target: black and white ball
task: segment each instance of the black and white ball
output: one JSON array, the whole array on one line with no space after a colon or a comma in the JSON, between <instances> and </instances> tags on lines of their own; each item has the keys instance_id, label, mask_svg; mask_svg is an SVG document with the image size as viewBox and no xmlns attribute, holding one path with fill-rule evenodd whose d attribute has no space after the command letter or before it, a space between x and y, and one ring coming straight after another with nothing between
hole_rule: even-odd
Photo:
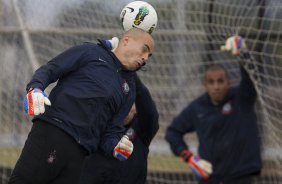
<instances>
[{"instance_id":1,"label":"black and white ball","mask_svg":"<svg viewBox=\"0 0 282 184\"><path fill-rule=\"evenodd\" d=\"M156 28L158 20L157 14L153 6L146 2L142 1L135 1L126 5L122 10L120 16L120 20L122 24L124 30L127 31L132 28L134 27L139 28L151 34Z\"/></svg>"}]
</instances>

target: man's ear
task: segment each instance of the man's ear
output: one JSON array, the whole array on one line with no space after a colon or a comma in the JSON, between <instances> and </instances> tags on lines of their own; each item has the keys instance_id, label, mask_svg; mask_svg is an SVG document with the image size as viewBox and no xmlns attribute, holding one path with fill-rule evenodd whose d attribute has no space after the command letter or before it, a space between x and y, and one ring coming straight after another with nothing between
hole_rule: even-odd
<instances>
[{"instance_id":1,"label":"man's ear","mask_svg":"<svg viewBox=\"0 0 282 184\"><path fill-rule=\"evenodd\" d=\"M129 37L127 36L123 37L123 38L122 42L125 47L127 45L129 41Z\"/></svg>"}]
</instances>

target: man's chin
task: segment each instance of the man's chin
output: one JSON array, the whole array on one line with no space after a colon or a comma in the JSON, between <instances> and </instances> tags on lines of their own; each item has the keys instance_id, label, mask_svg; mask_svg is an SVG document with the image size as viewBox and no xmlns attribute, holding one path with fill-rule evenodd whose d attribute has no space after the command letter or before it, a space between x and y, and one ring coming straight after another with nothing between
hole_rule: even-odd
<instances>
[{"instance_id":1,"label":"man's chin","mask_svg":"<svg viewBox=\"0 0 282 184\"><path fill-rule=\"evenodd\" d=\"M137 71L141 69L143 67L141 66L139 67L137 67L135 71Z\"/></svg>"},{"instance_id":2,"label":"man's chin","mask_svg":"<svg viewBox=\"0 0 282 184\"><path fill-rule=\"evenodd\" d=\"M223 101L223 98L218 98L220 97L216 98L212 98L212 101L216 104L218 104Z\"/></svg>"}]
</instances>

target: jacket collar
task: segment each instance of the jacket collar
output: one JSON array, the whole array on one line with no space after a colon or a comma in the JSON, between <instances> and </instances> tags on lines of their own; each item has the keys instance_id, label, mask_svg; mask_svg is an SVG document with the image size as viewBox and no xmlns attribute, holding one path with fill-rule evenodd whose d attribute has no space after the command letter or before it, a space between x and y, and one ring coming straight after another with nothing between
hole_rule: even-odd
<instances>
[{"instance_id":1,"label":"jacket collar","mask_svg":"<svg viewBox=\"0 0 282 184\"><path fill-rule=\"evenodd\" d=\"M117 67L118 71L123 70L125 70L124 66L122 65L120 61L116 56L111 50L110 46L108 45L106 40L102 40L98 39L98 43L99 41L98 45L105 49L110 55L114 60Z\"/></svg>"}]
</instances>

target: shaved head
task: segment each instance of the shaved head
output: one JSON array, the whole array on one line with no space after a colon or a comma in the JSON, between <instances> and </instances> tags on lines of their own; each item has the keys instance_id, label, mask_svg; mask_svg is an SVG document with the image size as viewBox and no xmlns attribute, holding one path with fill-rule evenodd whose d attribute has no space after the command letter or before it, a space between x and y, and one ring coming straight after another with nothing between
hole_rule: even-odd
<instances>
[{"instance_id":1,"label":"shaved head","mask_svg":"<svg viewBox=\"0 0 282 184\"><path fill-rule=\"evenodd\" d=\"M141 29L137 28L133 28L127 31L123 34L121 39L123 39L127 37L133 38L135 40L143 39L145 38L149 38L151 41L152 42L151 45L154 46L154 40L151 35L147 32ZM152 50L155 48L150 48L148 49Z\"/></svg>"},{"instance_id":2,"label":"shaved head","mask_svg":"<svg viewBox=\"0 0 282 184\"><path fill-rule=\"evenodd\" d=\"M124 33L122 37L126 36L130 36L134 38L139 38L145 35L145 34L147 35L148 33L141 29L137 28L133 28L129 30Z\"/></svg>"},{"instance_id":3,"label":"shaved head","mask_svg":"<svg viewBox=\"0 0 282 184\"><path fill-rule=\"evenodd\" d=\"M207 77L207 74L210 72L220 70L222 70L225 74L228 80L229 77L228 74L226 70L222 65L218 64L211 64L213 65L209 65L206 70L205 72L205 76L204 81Z\"/></svg>"},{"instance_id":4,"label":"shaved head","mask_svg":"<svg viewBox=\"0 0 282 184\"><path fill-rule=\"evenodd\" d=\"M154 40L151 35L147 32L141 29L137 28L132 28L124 33L121 38L119 42L118 46L114 51L115 54L121 62L124 67L125 68L129 70L137 70L141 67L145 65L147 61L152 54L154 50L155 45Z\"/></svg>"}]
</instances>

